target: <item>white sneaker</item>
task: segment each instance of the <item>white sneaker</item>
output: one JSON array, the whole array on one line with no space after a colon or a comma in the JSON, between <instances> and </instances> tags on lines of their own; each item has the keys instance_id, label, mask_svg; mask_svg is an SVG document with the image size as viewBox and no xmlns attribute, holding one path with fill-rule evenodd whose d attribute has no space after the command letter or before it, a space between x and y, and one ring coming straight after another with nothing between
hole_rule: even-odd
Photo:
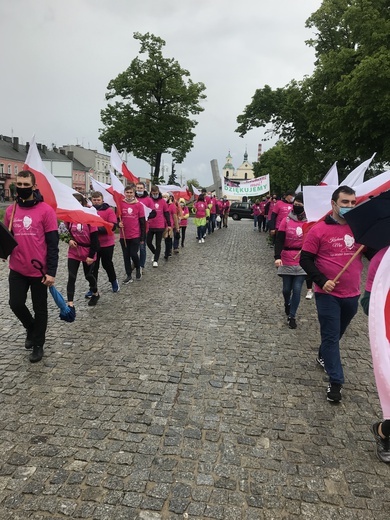
<instances>
[{"instance_id":1,"label":"white sneaker","mask_svg":"<svg viewBox=\"0 0 390 520\"><path fill-rule=\"evenodd\" d=\"M205 239L203 237L201 240L201 243L205 243Z\"/></svg>"},{"instance_id":2,"label":"white sneaker","mask_svg":"<svg viewBox=\"0 0 390 520\"><path fill-rule=\"evenodd\" d=\"M153 261L153 267L158 267L158 262L157 261Z\"/></svg>"},{"instance_id":3,"label":"white sneaker","mask_svg":"<svg viewBox=\"0 0 390 520\"><path fill-rule=\"evenodd\" d=\"M306 295L306 298L304 299L311 300L313 297L313 293L314 295L313 291L309 289Z\"/></svg>"},{"instance_id":4,"label":"white sneaker","mask_svg":"<svg viewBox=\"0 0 390 520\"><path fill-rule=\"evenodd\" d=\"M202 239L199 239L198 243L200 243L198 244L202 243Z\"/></svg>"}]
</instances>

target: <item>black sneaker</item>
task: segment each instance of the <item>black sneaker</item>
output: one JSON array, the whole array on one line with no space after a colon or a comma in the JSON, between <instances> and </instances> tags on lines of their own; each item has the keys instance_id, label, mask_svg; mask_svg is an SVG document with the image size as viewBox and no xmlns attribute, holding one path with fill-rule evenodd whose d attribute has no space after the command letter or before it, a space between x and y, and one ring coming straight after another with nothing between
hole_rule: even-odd
<instances>
[{"instance_id":1,"label":"black sneaker","mask_svg":"<svg viewBox=\"0 0 390 520\"><path fill-rule=\"evenodd\" d=\"M324 362L323 358L322 358L319 356L316 357L316 363L317 361L318 365L322 367L325 372L326 372L325 366L325 362Z\"/></svg>"},{"instance_id":2,"label":"black sneaker","mask_svg":"<svg viewBox=\"0 0 390 520\"><path fill-rule=\"evenodd\" d=\"M132 276L130 275L128 276L124 279L122 283L125 285L126 285L133 282Z\"/></svg>"},{"instance_id":3,"label":"black sneaker","mask_svg":"<svg viewBox=\"0 0 390 520\"><path fill-rule=\"evenodd\" d=\"M285 313L288 317L290 313L290 309L291 305L289 304L285 304Z\"/></svg>"},{"instance_id":4,"label":"black sneaker","mask_svg":"<svg viewBox=\"0 0 390 520\"><path fill-rule=\"evenodd\" d=\"M44 351L43 350L43 346L33 346L32 349L33 349L31 355L30 353L29 359L31 363L39 362L42 359Z\"/></svg>"},{"instance_id":5,"label":"black sneaker","mask_svg":"<svg viewBox=\"0 0 390 520\"><path fill-rule=\"evenodd\" d=\"M376 422L371 426L371 430L374 436L376 443L376 454L378 459L386 463L390 463L390 439L388 438L384 439L380 436L378 432L378 428L381 422Z\"/></svg>"},{"instance_id":6,"label":"black sneaker","mask_svg":"<svg viewBox=\"0 0 390 520\"><path fill-rule=\"evenodd\" d=\"M137 269L136 270L136 279L137 281L141 280L142 276L141 269L139 268Z\"/></svg>"},{"instance_id":7,"label":"black sneaker","mask_svg":"<svg viewBox=\"0 0 390 520\"><path fill-rule=\"evenodd\" d=\"M90 299L88 303L88 306L96 306L97 303L100 298L100 296L99 294L95 295L93 294Z\"/></svg>"},{"instance_id":8,"label":"black sneaker","mask_svg":"<svg viewBox=\"0 0 390 520\"><path fill-rule=\"evenodd\" d=\"M293 317L288 317L288 325L290 329L295 329L297 328L297 324L295 318Z\"/></svg>"},{"instance_id":9,"label":"black sneaker","mask_svg":"<svg viewBox=\"0 0 390 520\"><path fill-rule=\"evenodd\" d=\"M342 385L337 383L330 383L328 384L327 393L327 400L334 403L338 403L340 402L342 398L341 393Z\"/></svg>"}]
</instances>

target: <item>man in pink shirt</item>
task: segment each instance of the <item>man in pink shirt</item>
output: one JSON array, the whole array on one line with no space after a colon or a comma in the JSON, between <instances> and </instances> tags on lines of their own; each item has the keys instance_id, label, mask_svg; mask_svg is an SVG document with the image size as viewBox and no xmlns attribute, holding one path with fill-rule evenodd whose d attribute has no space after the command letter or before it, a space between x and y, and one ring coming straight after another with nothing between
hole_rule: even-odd
<instances>
[{"instance_id":1,"label":"man in pink shirt","mask_svg":"<svg viewBox=\"0 0 390 520\"><path fill-rule=\"evenodd\" d=\"M25 343L25 349L33 349L29 358L31 362L39 362L43 356L43 349L48 320L47 295L47 288L54 285L58 262L58 225L55 211L45 202L37 189L35 175L27 169L18 173L16 180L16 187L17 197L15 203L7 208L4 221L5 225L10 228L18 244L10 255L9 265L10 269L9 278L9 302L11 309L27 331ZM43 266L44 278L30 261L34 259L39 260ZM27 293L30 288L34 316L26 305Z\"/></svg>"},{"instance_id":2,"label":"man in pink shirt","mask_svg":"<svg viewBox=\"0 0 390 520\"><path fill-rule=\"evenodd\" d=\"M300 262L301 267L314 282L316 303L321 335L321 342L317 362L323 366L329 377L329 383L327 391L327 400L336 404L341 401L341 391L344 380L344 375L341 360L339 342L350 322L357 312L360 293L361 276L363 265L360 255L354 260L335 284L334 279L350 259L359 247L355 242L352 232L344 217L345 213L353 209L356 203L355 191L347 186L341 186L332 194L332 213L312 227L308 233L303 245Z\"/></svg>"}]
</instances>

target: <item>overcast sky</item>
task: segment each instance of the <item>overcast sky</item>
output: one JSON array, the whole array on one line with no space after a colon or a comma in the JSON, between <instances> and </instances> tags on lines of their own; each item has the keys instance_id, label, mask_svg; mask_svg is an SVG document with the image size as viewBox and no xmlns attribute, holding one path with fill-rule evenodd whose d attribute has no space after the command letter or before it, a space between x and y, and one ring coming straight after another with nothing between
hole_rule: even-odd
<instances>
[{"instance_id":1,"label":"overcast sky","mask_svg":"<svg viewBox=\"0 0 390 520\"><path fill-rule=\"evenodd\" d=\"M321 4L321 0L39 0L0 0L0 101L0 134L18 136L25 143L35 133L37 141L49 145L78 144L103 151L103 147L99 140L100 110L106 106L105 97L108 82L126 69L139 52L139 43L133 39L133 32L152 33L166 40L163 56L175 58L183 68L189 70L192 80L206 84L205 110L198 117L194 147L181 165L177 165L177 174L185 179L197 178L202 186L212 183L210 160L217 159L221 169L230 150L235 168L241 165L246 146L250 162L257 160L257 145L262 142L265 152L275 141L262 141L265 132L257 128L241 139L236 132L236 118L250 102L255 90L267 84L274 88L285 86L292 79L301 79L314 71L314 51L304 43L314 34L305 27L305 21ZM129 156L128 163L136 175L147 176L151 168L145 163ZM171 165L171 156L163 155L164 163Z\"/></svg>"}]
</instances>

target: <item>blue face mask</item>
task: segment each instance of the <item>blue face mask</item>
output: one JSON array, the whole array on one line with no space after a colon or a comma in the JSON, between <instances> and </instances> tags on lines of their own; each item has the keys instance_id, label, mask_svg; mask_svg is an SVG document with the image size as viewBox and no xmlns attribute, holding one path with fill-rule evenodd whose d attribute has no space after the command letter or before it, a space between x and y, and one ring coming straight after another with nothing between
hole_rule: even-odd
<instances>
[{"instance_id":1,"label":"blue face mask","mask_svg":"<svg viewBox=\"0 0 390 520\"><path fill-rule=\"evenodd\" d=\"M349 212L349 211L353 209L353 207L339 207L339 216L343 218L345 214Z\"/></svg>"}]
</instances>

